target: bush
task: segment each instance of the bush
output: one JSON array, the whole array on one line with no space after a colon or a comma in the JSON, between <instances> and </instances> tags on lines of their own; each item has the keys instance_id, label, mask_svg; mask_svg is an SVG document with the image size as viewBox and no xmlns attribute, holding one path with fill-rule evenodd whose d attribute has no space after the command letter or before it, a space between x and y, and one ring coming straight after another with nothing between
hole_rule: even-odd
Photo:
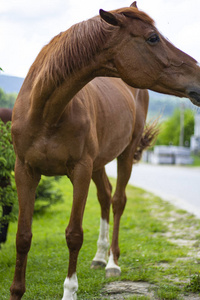
<instances>
[{"instance_id":1,"label":"bush","mask_svg":"<svg viewBox=\"0 0 200 300\"><path fill-rule=\"evenodd\" d=\"M11 138L11 121L5 124L0 120L0 228L2 224L8 223L12 220L16 220L17 212L17 205L13 212L5 216L2 216L2 206L8 206L12 207L14 203L17 204L17 195L14 177L15 154L14 151ZM59 190L54 188L53 182L55 178L42 177L39 185L36 191L36 197L35 208L34 213L41 213L43 212L54 203L62 199L62 195Z\"/></svg>"},{"instance_id":2,"label":"bush","mask_svg":"<svg viewBox=\"0 0 200 300\"><path fill-rule=\"evenodd\" d=\"M58 178L56 177L46 177L42 176L40 183L37 188L36 193L36 197L34 211L35 214L42 213L44 213L46 209L50 207L53 204L57 202L62 200L62 195L59 189L55 188L53 182L54 184L54 180Z\"/></svg>"},{"instance_id":3,"label":"bush","mask_svg":"<svg viewBox=\"0 0 200 300\"><path fill-rule=\"evenodd\" d=\"M17 196L16 189L14 183L14 174L15 154L13 148L11 137L11 132L10 128L11 126L11 122L9 122L5 124L0 120L0 210L1 212L3 206L5 206L12 207L15 202L16 204ZM4 216L0 216L0 224L8 223L10 219L11 220L16 219L15 215L16 214L12 213L11 214Z\"/></svg>"}]
</instances>

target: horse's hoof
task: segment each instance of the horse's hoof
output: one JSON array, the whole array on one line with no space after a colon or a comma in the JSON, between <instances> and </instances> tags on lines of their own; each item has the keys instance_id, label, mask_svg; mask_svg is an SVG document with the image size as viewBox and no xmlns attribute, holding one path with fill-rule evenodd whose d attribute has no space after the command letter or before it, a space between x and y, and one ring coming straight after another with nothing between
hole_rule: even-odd
<instances>
[{"instance_id":1,"label":"horse's hoof","mask_svg":"<svg viewBox=\"0 0 200 300\"><path fill-rule=\"evenodd\" d=\"M91 264L91 269L96 269L105 268L106 264L106 263L101 261L97 261L93 260Z\"/></svg>"},{"instance_id":2,"label":"horse's hoof","mask_svg":"<svg viewBox=\"0 0 200 300\"><path fill-rule=\"evenodd\" d=\"M118 277L122 274L121 273L120 269L116 268L108 268L110 269L106 269L106 278L113 277Z\"/></svg>"}]
</instances>

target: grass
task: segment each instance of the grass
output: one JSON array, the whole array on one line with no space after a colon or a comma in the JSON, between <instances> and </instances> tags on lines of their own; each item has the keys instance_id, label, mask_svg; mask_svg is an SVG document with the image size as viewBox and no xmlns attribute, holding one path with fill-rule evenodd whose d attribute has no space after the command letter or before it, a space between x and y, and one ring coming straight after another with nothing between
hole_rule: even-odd
<instances>
[{"instance_id":1,"label":"grass","mask_svg":"<svg viewBox=\"0 0 200 300\"><path fill-rule=\"evenodd\" d=\"M193 160L193 165L191 166L198 167L200 166L200 156L198 155L194 155L192 156L194 161Z\"/></svg>"},{"instance_id":2,"label":"grass","mask_svg":"<svg viewBox=\"0 0 200 300\"><path fill-rule=\"evenodd\" d=\"M89 300L102 299L102 288L108 283L115 280L130 281L145 281L151 283L156 299L180 299L184 293L199 292L199 277L194 274L199 274L199 266L200 260L195 255L199 250L199 237L200 221L183 211L176 209L166 202L140 189L128 185L127 194L128 201L126 209L122 217L120 231L120 246L121 254L119 262L122 270L121 278L105 279L105 270L90 270L90 264L95 254L99 228L100 209L96 197L95 186L91 184L83 222L84 234L84 243L79 256L77 275L79 282L78 299ZM54 184L59 186L65 197L65 201L54 205L42 216L35 217L33 221L33 237L31 249L29 253L26 280L27 291L22 299L26 300L45 300L62 299L63 283L67 273L68 259L68 251L64 236L64 232L69 220L72 196L72 186L64 177ZM15 239L17 224L12 222L9 229L8 241L0 251L0 300L9 299L9 288L13 278L15 262ZM188 246L181 246L173 241L187 238L195 241L194 247ZM130 300L136 299L147 300L148 296L133 296L126 298ZM111 181L115 186L115 180Z\"/></svg>"}]
</instances>

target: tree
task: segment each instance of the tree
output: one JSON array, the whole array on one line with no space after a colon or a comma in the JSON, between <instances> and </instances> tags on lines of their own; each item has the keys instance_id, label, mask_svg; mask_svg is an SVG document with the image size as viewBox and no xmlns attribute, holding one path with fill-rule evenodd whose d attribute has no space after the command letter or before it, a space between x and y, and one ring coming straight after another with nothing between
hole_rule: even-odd
<instances>
[{"instance_id":1,"label":"tree","mask_svg":"<svg viewBox=\"0 0 200 300\"><path fill-rule=\"evenodd\" d=\"M175 109L173 115L161 124L160 133L157 139L156 145L179 145L180 129L180 109ZM194 112L190 109L185 109L184 114L184 145L190 146L190 138L194 133Z\"/></svg>"}]
</instances>

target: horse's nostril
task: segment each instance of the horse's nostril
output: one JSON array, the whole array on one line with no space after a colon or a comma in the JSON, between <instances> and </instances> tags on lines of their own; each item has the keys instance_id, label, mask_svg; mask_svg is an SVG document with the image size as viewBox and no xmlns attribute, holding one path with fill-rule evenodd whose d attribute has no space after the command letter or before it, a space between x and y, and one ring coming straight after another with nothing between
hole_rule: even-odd
<instances>
[{"instance_id":1,"label":"horse's nostril","mask_svg":"<svg viewBox=\"0 0 200 300\"><path fill-rule=\"evenodd\" d=\"M198 101L200 101L200 95L198 93L194 92L190 92L189 95L190 97L196 99Z\"/></svg>"},{"instance_id":2,"label":"horse's nostril","mask_svg":"<svg viewBox=\"0 0 200 300\"><path fill-rule=\"evenodd\" d=\"M200 90L192 90L188 91L188 96L193 103L194 104L198 106L200 106Z\"/></svg>"}]
</instances>

